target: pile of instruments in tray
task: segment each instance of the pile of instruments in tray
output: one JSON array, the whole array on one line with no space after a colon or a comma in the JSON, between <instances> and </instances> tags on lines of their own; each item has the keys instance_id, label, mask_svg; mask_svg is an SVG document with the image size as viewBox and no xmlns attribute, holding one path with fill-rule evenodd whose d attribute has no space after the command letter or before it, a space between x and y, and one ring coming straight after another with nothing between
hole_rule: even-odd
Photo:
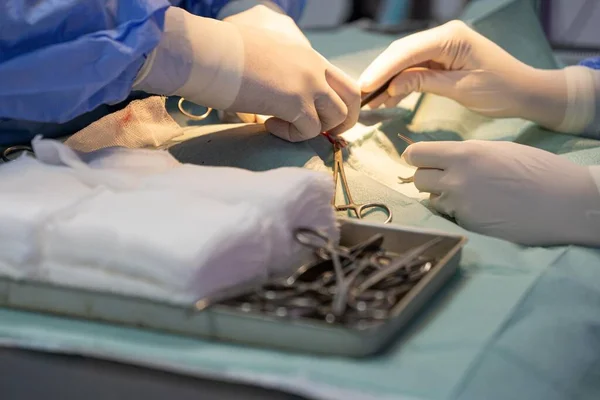
<instances>
[{"instance_id":1,"label":"pile of instruments in tray","mask_svg":"<svg viewBox=\"0 0 600 400\"><path fill-rule=\"evenodd\" d=\"M373 235L368 239L349 248L337 245L322 233L306 229L296 230L296 239L301 243L312 248L316 256L315 261L303 266L292 275L286 278L273 281L259 289L247 294L232 298L220 303L246 313L255 313L283 319L309 319L323 321L332 324L340 324L361 329L370 328L385 322L391 315L395 307L403 298L436 264L437 259L426 254L444 238L435 237L424 243L400 254L390 252L383 249L384 236L380 234Z\"/></svg>"}]
</instances>

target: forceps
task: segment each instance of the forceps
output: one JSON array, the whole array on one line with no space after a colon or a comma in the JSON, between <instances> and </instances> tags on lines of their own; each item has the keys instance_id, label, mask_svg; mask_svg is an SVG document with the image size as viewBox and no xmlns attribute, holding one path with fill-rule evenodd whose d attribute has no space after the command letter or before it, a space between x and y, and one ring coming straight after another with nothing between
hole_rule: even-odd
<instances>
[{"instance_id":1,"label":"forceps","mask_svg":"<svg viewBox=\"0 0 600 400\"><path fill-rule=\"evenodd\" d=\"M386 204L380 203L371 203L359 204L355 203L351 195L344 168L343 159L342 148L340 144L336 142L333 143L334 157L334 166L333 171L335 191L333 196L332 205L335 207L336 211L343 211L352 210L358 219L363 219L366 210L373 209L380 209L388 216L384 223L388 223L392 221L392 211ZM336 205L336 196L338 179L338 175L341 175L342 188L346 195L347 199L347 204Z\"/></svg>"}]
</instances>

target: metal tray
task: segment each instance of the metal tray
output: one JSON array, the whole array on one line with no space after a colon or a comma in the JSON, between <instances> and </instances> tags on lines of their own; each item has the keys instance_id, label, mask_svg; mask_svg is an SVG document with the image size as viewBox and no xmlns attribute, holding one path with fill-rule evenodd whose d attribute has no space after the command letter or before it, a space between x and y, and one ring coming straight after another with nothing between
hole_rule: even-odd
<instances>
[{"instance_id":1,"label":"metal tray","mask_svg":"<svg viewBox=\"0 0 600 400\"><path fill-rule=\"evenodd\" d=\"M341 244L347 246L360 242L377 233L383 234L385 239L383 247L387 250L400 253L440 236L444 239L431 250L438 260L425 277L415 285L395 307L389 320L379 326L369 329L359 329L333 325L318 321L288 320L247 313L219 304L200 312L191 307L170 305L149 300L73 288L56 286L32 281L19 281L0 278L0 306L136 327L183 335L293 351L343 356L361 357L373 354L385 347L456 271L466 238L438 232L407 228L395 225L384 225L348 219L341 219Z\"/></svg>"}]
</instances>

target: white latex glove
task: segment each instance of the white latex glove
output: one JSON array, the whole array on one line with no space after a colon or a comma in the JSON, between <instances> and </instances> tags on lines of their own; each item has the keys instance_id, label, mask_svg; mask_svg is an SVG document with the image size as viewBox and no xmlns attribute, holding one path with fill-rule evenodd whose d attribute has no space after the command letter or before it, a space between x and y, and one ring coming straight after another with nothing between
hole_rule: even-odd
<instances>
[{"instance_id":1,"label":"white latex glove","mask_svg":"<svg viewBox=\"0 0 600 400\"><path fill-rule=\"evenodd\" d=\"M288 16L263 5L258 5L247 10L225 18L223 20L233 24L270 30L284 37L294 43L311 47L310 43L306 37L295 23L293 19ZM268 120L269 116L243 113L235 113L243 122L250 123L264 123ZM221 119L227 120L227 116Z\"/></svg>"},{"instance_id":2,"label":"white latex glove","mask_svg":"<svg viewBox=\"0 0 600 400\"><path fill-rule=\"evenodd\" d=\"M418 167L414 179L416 187L421 191L430 193L431 205L440 212L454 218L462 226L473 231L527 245L551 245L568 244L600 246L600 193L589 168L577 165L557 155L535 148L509 142L466 141L462 142L422 142L410 145L402 155L409 164Z\"/></svg>"},{"instance_id":3,"label":"white latex glove","mask_svg":"<svg viewBox=\"0 0 600 400\"><path fill-rule=\"evenodd\" d=\"M285 14L263 5L258 5L242 12L225 18L223 20L239 26L243 25L256 28L264 29L272 31L296 44L302 44L309 47L311 46L309 41L296 24L292 18Z\"/></svg>"},{"instance_id":4,"label":"white latex glove","mask_svg":"<svg viewBox=\"0 0 600 400\"><path fill-rule=\"evenodd\" d=\"M275 135L290 141L299 141L313 138L323 131L330 131L334 136L353 126L358 119L360 108L360 92L358 86L345 74L308 46L291 41L284 35L268 30L195 16L175 7L167 9L164 33L160 43L150 56L136 79L133 89L165 95L178 95L198 104L220 110L275 116L266 121L266 128Z\"/></svg>"},{"instance_id":5,"label":"white latex glove","mask_svg":"<svg viewBox=\"0 0 600 400\"><path fill-rule=\"evenodd\" d=\"M530 120L550 129L571 133L583 132L593 121L595 112L595 86L600 89L600 76L594 77L597 73L585 67L570 67L563 70L539 70L522 63L494 43L459 21L453 21L438 27L402 38L391 44L363 73L359 81L363 92L372 92L396 75L387 91L370 104L373 109L383 104L391 108L412 92L427 92L447 97L478 113L493 117L518 117Z\"/></svg>"}]
</instances>

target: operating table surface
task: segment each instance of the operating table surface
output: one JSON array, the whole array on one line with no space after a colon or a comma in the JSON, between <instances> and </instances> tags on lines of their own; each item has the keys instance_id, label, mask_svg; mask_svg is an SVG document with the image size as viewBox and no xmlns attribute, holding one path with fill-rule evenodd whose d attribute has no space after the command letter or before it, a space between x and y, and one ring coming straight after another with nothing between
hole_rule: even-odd
<instances>
[{"instance_id":1,"label":"operating table surface","mask_svg":"<svg viewBox=\"0 0 600 400\"><path fill-rule=\"evenodd\" d=\"M444 292L405 333L404 344L386 356L365 365L334 360L321 360L279 355L290 362L290 375L302 367L308 374L296 378L305 385L305 394L314 393L320 398L487 399L499 398L590 399L600 397L600 343L598 311L600 304L600 267L600 251L571 247L547 249L525 248L469 233L470 242L465 251L460 273ZM416 199L410 187L398 187L389 177L399 172L386 170L396 162L391 151L389 163L369 164L368 153L394 149L400 151L404 145L396 140L399 132L418 140L485 138L489 140L512 140L553 151L582 164L600 163L600 142L594 139L549 133L520 120L493 121L483 120L439 98L425 97L409 128L399 120L388 122L378 127L375 139L355 146L355 158L350 160L349 178L357 191L356 197L391 201L398 222L463 233L456 225L426 211L426 199ZM214 380L185 377L155 370L77 356L50 355L23 350L1 349L0 354L0 399L115 399L119 398L300 399L290 394L231 383L219 383ZM264 135L245 137L241 145L234 132L219 139L227 152L214 151L220 141L214 139L204 154L201 149L210 140L203 136L173 147L172 153L184 162L220 163L257 170L286 165L304 166L327 147L326 141L298 144L276 142ZM316 49L356 77L372 58L395 38L366 32L354 26L335 31L308 34ZM257 351L241 354L236 366L256 367L257 375L245 375L245 382L286 389L258 373L260 368L267 370L273 360ZM16 313L0 310L0 340L10 341L8 324L21 321ZM236 349L211 349L201 346L202 355L221 369L221 355L232 357ZM72 324L48 323L48 331L30 334L33 342L61 329L67 333ZM107 327L88 326L98 337L91 347L106 344L111 333ZM335 387L348 386L355 396L320 388L325 379ZM147 335L142 340L165 347L168 339ZM141 336L123 337L123 342L135 347ZM260 149L238 158L241 148L232 148L231 144L247 149ZM189 121L173 115L181 125L190 125ZM36 326L33 318L21 328ZM131 351L155 351L141 346ZM77 343L76 331L71 338Z\"/></svg>"}]
</instances>

